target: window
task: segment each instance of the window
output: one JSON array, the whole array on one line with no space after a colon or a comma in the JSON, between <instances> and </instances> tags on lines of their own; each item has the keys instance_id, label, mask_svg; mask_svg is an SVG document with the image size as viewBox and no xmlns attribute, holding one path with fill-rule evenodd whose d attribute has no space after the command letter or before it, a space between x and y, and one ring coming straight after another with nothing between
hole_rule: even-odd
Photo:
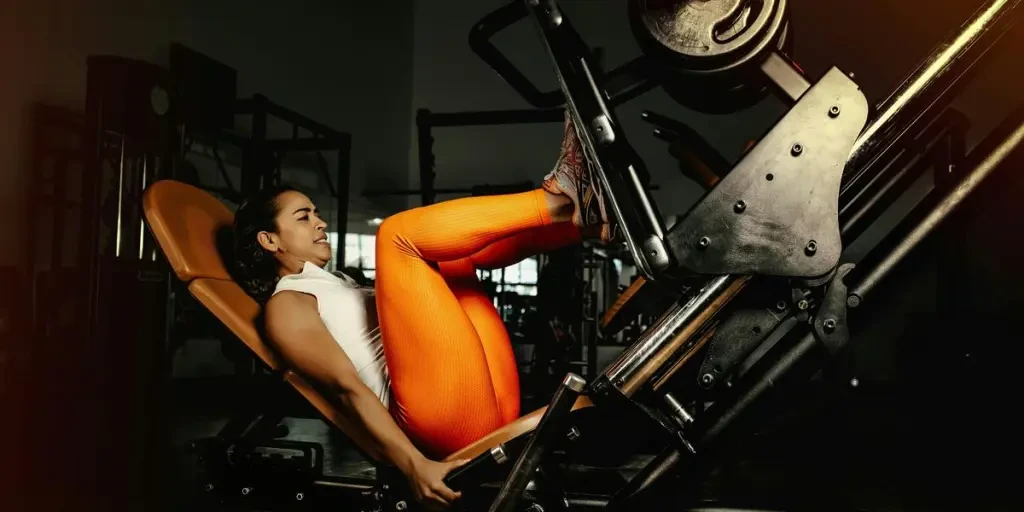
<instances>
[{"instance_id":1,"label":"window","mask_svg":"<svg viewBox=\"0 0 1024 512\"><path fill-rule=\"evenodd\" d=\"M538 259L531 257L513 265L500 269L489 271L476 271L481 280L487 279L496 284L498 292L514 292L520 295L537 296Z\"/></svg>"},{"instance_id":2,"label":"window","mask_svg":"<svg viewBox=\"0 0 1024 512\"><path fill-rule=\"evenodd\" d=\"M346 233L344 250L345 258L342 268L355 268L359 270L369 279L375 279L375 235L371 235ZM329 233L329 239L334 250L334 258L337 262L338 233Z\"/></svg>"},{"instance_id":3,"label":"window","mask_svg":"<svg viewBox=\"0 0 1024 512\"><path fill-rule=\"evenodd\" d=\"M478 277L482 280L489 280L495 284L498 292L512 292L522 295L537 296L538 264L537 258L531 257L511 266L490 271L477 271ZM337 261L338 233L328 233L329 239L334 250L334 261L337 269L352 267L358 269L369 279L375 279L375 235L345 233L345 262L340 266Z\"/></svg>"}]
</instances>

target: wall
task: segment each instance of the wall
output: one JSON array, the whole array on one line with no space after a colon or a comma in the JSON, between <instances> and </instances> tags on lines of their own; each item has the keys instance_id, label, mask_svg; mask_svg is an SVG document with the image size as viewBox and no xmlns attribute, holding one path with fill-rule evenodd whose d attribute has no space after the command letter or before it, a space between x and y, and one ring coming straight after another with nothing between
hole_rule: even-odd
<instances>
[{"instance_id":1,"label":"wall","mask_svg":"<svg viewBox=\"0 0 1024 512\"><path fill-rule=\"evenodd\" d=\"M300 8L275 4L234 1L132 2L121 0L43 0L13 2L0 19L0 66L5 76L0 86L0 214L13 227L13 240L21 240L32 228L25 198L29 181L29 109L32 102L40 101L82 109L85 101L86 55L114 54L166 64L167 45L175 40L238 69L238 97L261 93L288 108L353 135L351 191L354 197L365 187L406 187L411 82L412 0L385 3L308 1ZM0 266L20 261L17 244L4 244L0 252ZM354 207L372 209L377 206L359 201ZM380 27L388 27L386 37L381 37Z\"/></svg>"}]
</instances>

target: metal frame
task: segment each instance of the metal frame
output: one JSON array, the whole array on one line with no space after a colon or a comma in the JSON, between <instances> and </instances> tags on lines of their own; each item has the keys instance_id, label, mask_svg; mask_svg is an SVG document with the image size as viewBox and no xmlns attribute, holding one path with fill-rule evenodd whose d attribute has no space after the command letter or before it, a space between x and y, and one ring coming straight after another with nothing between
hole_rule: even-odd
<instances>
[{"instance_id":1,"label":"metal frame","mask_svg":"<svg viewBox=\"0 0 1024 512\"><path fill-rule=\"evenodd\" d=\"M678 367L674 363L694 349L696 339L714 327L716 318L737 295L765 280L764 276L723 274L707 276L705 284L684 295L584 392L600 407L623 407L664 426L669 438L679 439L635 477L608 505L631 510L663 476L687 459L691 469L742 413L811 353L834 352L846 344L846 309L855 309L893 268L960 204L966 195L1024 142L1024 116L1019 109L991 137L991 141L965 160L973 165L961 176L945 176L920 206L867 258L857 265L844 265L816 279L807 279L795 288L793 302L800 302L790 315L805 321L781 323L784 333L764 332L765 350L755 350L732 394L719 397L709 411L687 411L676 397L650 388L651 381L662 381ZM858 233L857 224L873 219L928 165L893 166L901 153L908 153L908 140L937 140L936 147L945 149L946 160L929 159L946 169L954 168L953 162L963 162L961 125L947 122L937 136L926 133L929 124L943 113L964 80L1019 16L1019 0L994 0L981 7L956 35L938 47L878 109L854 143L844 166L838 204L845 217L840 228L847 238ZM671 283L673 273L679 271L666 244L666 233L652 201L642 186L642 163L629 146L607 104L602 82L604 77L563 11L551 0L524 0L551 60L574 125L606 191L628 247L645 277ZM761 68L783 98L793 101L796 109L814 85L784 60L772 55ZM539 452L552 448L529 446L521 453L491 511L510 510L537 468ZM558 393L531 439L553 439L546 419L562 417L569 410ZM917 150L919 154L934 155L943 151ZM808 244L808 256L816 251Z\"/></svg>"},{"instance_id":2,"label":"metal frame","mask_svg":"<svg viewBox=\"0 0 1024 512\"><path fill-rule=\"evenodd\" d=\"M433 127L444 127L524 124L561 122L563 118L562 109L535 109L436 113L426 109L419 109L416 116L420 183L421 206L431 204L435 201L437 194L471 192L465 189L437 189L435 185L436 173L434 169L436 159L433 150ZM368 195L387 194L412 194L418 191L378 191L368 192Z\"/></svg>"},{"instance_id":3,"label":"metal frame","mask_svg":"<svg viewBox=\"0 0 1024 512\"><path fill-rule=\"evenodd\" d=\"M477 485L481 474L504 470L507 475L489 509L493 512L514 510L532 482L535 497L559 510L578 504L556 486L542 485L551 475L553 455L578 435L571 410L577 396L588 396L599 408L608 408L651 424L664 434L666 448L609 501L593 500L585 504L597 508L640 510L652 508L650 501L665 492L685 492L679 482L699 482L719 449L740 433L751 406L762 403L783 383L799 377L848 343L847 323L877 286L1001 164L1024 151L1024 108L1019 108L969 155L964 152L965 119L946 108L984 58L1021 14L1021 0L991 0L925 60L864 124L839 170L835 215L842 245L848 245L923 173L933 169L939 179L918 206L860 262L837 264L822 276L765 276L755 272L696 275L684 268L667 241L680 224L668 232L647 190L643 162L628 144L612 111L608 86L613 74L603 74L563 11L551 0L517 0L489 20L493 23L533 18L556 73L570 116L625 236L625 243L645 278L679 291L679 299L588 387L579 376L569 374L555 393L536 430L492 448L445 478L454 490ZM781 281L789 291L773 328L765 329L750 349L733 355L731 386L683 379L682 366L696 363L699 348L714 342L714 332L736 313L733 304ZM780 54L771 54L759 67L779 97L797 109L821 81L809 80ZM420 150L424 205L433 200L433 159L430 114L421 112ZM439 119L462 124L491 124L490 119L523 117L508 113L492 116L485 113L453 114ZM403 510L409 504L396 492L384 508ZM756 158L793 158L801 152L787 147L782 155L776 151ZM774 128L747 155L763 154ZM488 37L497 30L483 22L476 28ZM534 91L533 99L545 103L551 98ZM725 179L744 168L742 159ZM713 402L709 409L691 405L697 402ZM695 278L704 284L688 286ZM526 86L513 80L518 91Z\"/></svg>"},{"instance_id":4,"label":"metal frame","mask_svg":"<svg viewBox=\"0 0 1024 512\"><path fill-rule=\"evenodd\" d=\"M234 195L239 199L260 190L263 186L280 183L280 162L287 152L315 152L336 151L335 177L330 176L328 160L320 156L318 169L326 182L328 191L335 200L339 233L343 240L347 224L348 216L352 136L348 133L342 132L275 103L265 96L256 93L252 98L236 100L234 108L235 115L252 115L252 133L247 137L226 131L197 135L215 142L219 139L226 140L242 149L244 153L240 187L237 191L228 178L215 148L215 156L229 189L220 192ZM274 118L292 124L292 138L269 139L267 134L267 122ZM338 261L344 261L344 248L342 243L338 248ZM299 129L310 132L311 136L299 137Z\"/></svg>"}]
</instances>

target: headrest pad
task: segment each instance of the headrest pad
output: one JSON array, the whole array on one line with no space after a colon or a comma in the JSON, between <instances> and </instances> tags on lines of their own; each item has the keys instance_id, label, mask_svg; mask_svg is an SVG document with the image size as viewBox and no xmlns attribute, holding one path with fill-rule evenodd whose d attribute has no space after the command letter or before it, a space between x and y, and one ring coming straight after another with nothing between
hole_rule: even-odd
<instances>
[{"instance_id":1,"label":"headrest pad","mask_svg":"<svg viewBox=\"0 0 1024 512\"><path fill-rule=\"evenodd\" d=\"M233 215L225 204L204 190L181 182L170 180L162 180L154 183L147 188L143 198L144 213L152 231L177 276L185 282L200 278L231 280L224 260L231 242Z\"/></svg>"}]
</instances>

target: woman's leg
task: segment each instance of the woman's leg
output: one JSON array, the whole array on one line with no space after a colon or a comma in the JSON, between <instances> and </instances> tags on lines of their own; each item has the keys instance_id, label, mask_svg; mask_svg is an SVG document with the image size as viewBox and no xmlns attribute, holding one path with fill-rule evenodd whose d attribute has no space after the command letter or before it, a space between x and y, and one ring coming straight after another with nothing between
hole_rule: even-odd
<instances>
[{"instance_id":1,"label":"woman's leg","mask_svg":"<svg viewBox=\"0 0 1024 512\"><path fill-rule=\"evenodd\" d=\"M385 220L377 235L376 301L387 362L392 383L392 414L410 437L426 451L437 456L447 455L504 424L483 343L473 321L439 270L439 262L451 262L467 258L498 241L528 230L567 220L572 214L572 208L563 197L536 190L530 192L497 196L462 198L402 212Z\"/></svg>"},{"instance_id":2,"label":"woman's leg","mask_svg":"<svg viewBox=\"0 0 1024 512\"><path fill-rule=\"evenodd\" d=\"M483 349L496 399L502 425L518 418L520 411L520 391L517 365L510 338L503 322L476 274L477 269L498 269L517 263L530 256L580 242L580 230L570 222L549 225L531 229L493 243L470 257L450 262L439 263L439 269L451 290L473 325Z\"/></svg>"},{"instance_id":3,"label":"woman's leg","mask_svg":"<svg viewBox=\"0 0 1024 512\"><path fill-rule=\"evenodd\" d=\"M488 270L503 268L519 262L528 257L577 243L582 240L582 230L571 222L562 222L531 229L497 241L474 254L470 258L475 269Z\"/></svg>"}]
</instances>

